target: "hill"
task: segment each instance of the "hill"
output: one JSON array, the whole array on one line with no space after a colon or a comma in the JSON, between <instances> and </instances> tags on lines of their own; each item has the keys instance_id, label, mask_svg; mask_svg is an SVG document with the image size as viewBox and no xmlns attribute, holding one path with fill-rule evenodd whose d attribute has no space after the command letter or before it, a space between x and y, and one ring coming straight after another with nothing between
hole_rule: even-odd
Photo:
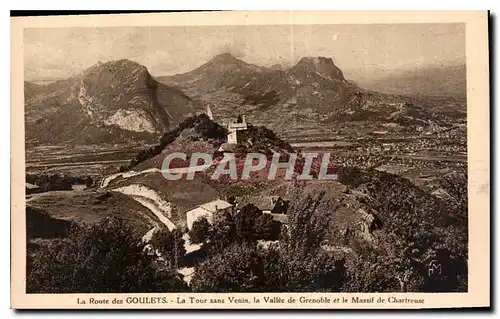
<instances>
[{"instance_id":1,"label":"hill","mask_svg":"<svg viewBox=\"0 0 500 319\"><path fill-rule=\"evenodd\" d=\"M301 183L280 179L269 180L265 174L252 174L248 180L209 179L214 168L196 174L194 179L166 180L162 175L162 162L166 155L176 152L192 153L205 152L219 158L227 133L224 128L203 114L188 118L163 135L158 145L142 152L121 172L106 177L96 189L81 191L63 191L35 194L27 200L30 236L34 239L66 236L70 223L85 224L97 223L105 216L118 216L131 224L139 237L150 233L152 229L164 228L186 230L186 211L216 199L236 199L236 204L255 197L279 196L289 202L291 223L300 223L304 211L314 219L302 221L307 227L298 228L314 232L317 227L323 229L321 237L315 238L322 252L345 262L345 276L342 280L343 291L462 291L467 277L467 203L466 199L467 181L461 174L442 175L437 179L438 189L418 186L409 179L371 169L363 170L338 163L338 180ZM278 138L273 131L261 126L252 126L243 134L241 144L233 145L238 152L294 151L289 144ZM437 278L429 278L428 265L433 262L443 264L443 274ZM46 233L43 227L57 228L57 233ZM189 243L184 249L194 249ZM279 245L285 241L281 237Z\"/></svg>"},{"instance_id":2,"label":"hill","mask_svg":"<svg viewBox=\"0 0 500 319\"><path fill-rule=\"evenodd\" d=\"M178 90L156 82L144 66L129 60L119 60L103 63L99 63L68 79L59 81L43 86L37 86L30 83L25 85L25 94L27 98L25 103L26 137L27 142L45 144L53 144L122 143L129 140L154 140L158 133L162 133L193 112L195 107L190 98Z\"/></svg>"},{"instance_id":3,"label":"hill","mask_svg":"<svg viewBox=\"0 0 500 319\"><path fill-rule=\"evenodd\" d=\"M44 88L44 86L34 83L25 81L24 84L24 95L25 101L28 101L40 93L43 92Z\"/></svg>"}]
</instances>

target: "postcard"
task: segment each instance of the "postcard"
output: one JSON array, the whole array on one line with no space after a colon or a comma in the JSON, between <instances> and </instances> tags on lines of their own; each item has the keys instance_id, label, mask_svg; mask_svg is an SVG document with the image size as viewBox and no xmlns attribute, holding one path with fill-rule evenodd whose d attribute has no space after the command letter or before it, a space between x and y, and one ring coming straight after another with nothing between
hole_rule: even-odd
<instances>
[{"instance_id":1,"label":"postcard","mask_svg":"<svg viewBox=\"0 0 500 319\"><path fill-rule=\"evenodd\" d=\"M372 309L490 307L489 80L488 11L286 11L212 12L194 12L11 17L12 53L11 223L12 309Z\"/></svg>"}]
</instances>

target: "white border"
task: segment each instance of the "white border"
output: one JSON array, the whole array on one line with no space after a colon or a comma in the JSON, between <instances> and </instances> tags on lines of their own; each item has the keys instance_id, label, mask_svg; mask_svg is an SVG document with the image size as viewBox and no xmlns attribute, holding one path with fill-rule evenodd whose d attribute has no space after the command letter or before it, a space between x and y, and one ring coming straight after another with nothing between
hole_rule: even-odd
<instances>
[{"instance_id":1,"label":"white border","mask_svg":"<svg viewBox=\"0 0 500 319\"><path fill-rule=\"evenodd\" d=\"M441 9L445 10L456 9L492 9L492 14L499 13L500 1L494 0L485 1L481 0L467 1L440 2L433 0L422 0L411 3L407 1L392 1L384 0L372 1L368 0L362 1L356 0L331 2L318 0L299 1L295 0L284 1L278 4L271 4L270 1L255 0L245 4L240 1L228 1L212 0L209 5L206 1L186 1L164 3L164 1L148 4L148 9L165 10L167 7L172 10L179 9L213 8L228 9L257 9L261 10L276 9L300 9L305 10L312 9L319 10L323 9L336 10L355 10L361 8L365 10L372 9L431 10ZM9 5L13 8L5 9L30 9L37 8L46 10L51 9L66 8L74 10L81 9L101 9L128 10L141 9L142 2L130 0L124 0L113 3L95 0L89 0L82 2L74 2L47 0L42 2L38 1L26 1L22 0ZM10 72L4 72L1 78L2 84L0 88L2 92L1 96L3 100L0 119L4 122L0 123L1 134L0 142L3 149L10 149L10 108L5 106L10 105ZM8 310L10 302L10 263L5 257L2 266L2 302L1 311L2 318L14 316L14 312ZM10 210L10 157L5 155L1 157L3 181L1 185L2 202L6 211ZM6 65L10 65L10 38L4 35L10 34L10 22L8 16L4 14L1 25L3 46L2 57ZM2 232L4 239L1 243L3 256L7 256L10 251L10 229L6 214L5 213ZM386 316L382 313L358 314L355 316ZM495 148L498 149L499 140L495 129ZM491 90L499 91L498 82ZM497 110L495 117L497 124L500 117ZM500 194L497 188L495 194L490 194L497 198ZM498 34L495 32L494 41L498 44ZM495 218L495 225L498 230L499 218ZM429 316L439 316L441 313L428 313ZM7 1L0 4L2 8L8 6ZM498 305L498 294L497 292L494 304ZM494 51L494 56L498 61L498 54ZM268 316L263 313L258 313L259 316ZM31 313L27 316L37 315L35 313ZM496 106L496 95L493 102ZM199 315L192 312L193 317ZM244 314L238 312L238 316ZM495 240L498 241L498 234Z\"/></svg>"}]
</instances>

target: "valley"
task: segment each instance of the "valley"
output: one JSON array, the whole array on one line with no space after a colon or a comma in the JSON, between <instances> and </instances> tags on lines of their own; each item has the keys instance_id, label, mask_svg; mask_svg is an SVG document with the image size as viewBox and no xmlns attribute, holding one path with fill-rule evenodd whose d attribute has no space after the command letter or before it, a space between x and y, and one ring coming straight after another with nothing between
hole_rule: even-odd
<instances>
[{"instance_id":1,"label":"valley","mask_svg":"<svg viewBox=\"0 0 500 319\"><path fill-rule=\"evenodd\" d=\"M141 150L150 146L146 143L134 144L128 145L47 145L27 146L26 151L26 174L48 173L52 174L85 175L95 176L100 178L111 172L116 171L121 164L126 164Z\"/></svg>"},{"instance_id":2,"label":"valley","mask_svg":"<svg viewBox=\"0 0 500 319\"><path fill-rule=\"evenodd\" d=\"M331 58L305 56L289 69L272 69L247 63L228 54L220 54L188 73L154 78L145 67L128 60L100 62L75 77L46 85L25 84L27 204L31 230L62 227L56 235L43 231L30 233L30 256L35 256L47 244L41 240L71 237L70 224L87 233L95 232L111 218L125 220L135 241L142 243L155 263L172 270L193 291L223 291L232 285L224 281L233 260L254 254L277 265L292 264L287 255L302 254L300 269L307 269L308 263L329 262L328 279L311 278L312 285L328 291L372 291L379 274L364 279L358 270L374 263L397 276L410 271L415 279L387 280L385 291L398 291L403 283L413 291L436 291L436 281L447 281L446 291L461 291L466 264L467 196L467 127L466 100L454 97L411 97L368 90L346 80ZM329 163L338 173L338 180L302 182L280 178L272 180L257 172L249 180L211 179L215 165L195 175L194 179L166 180L161 173L163 158L175 152L210 154L214 160L220 160L224 153L234 153L240 159L247 153L282 154L314 152L331 154ZM425 277L426 266L432 260L459 265L438 279ZM276 283L274 289L290 291L300 290L300 277L289 284ZM200 216L209 216L203 236L193 231ZM204 281L206 276L216 276L214 287ZM389 258L404 260L394 269ZM234 232L227 236L223 232L234 227ZM421 244L419 249L407 250Z\"/></svg>"}]
</instances>

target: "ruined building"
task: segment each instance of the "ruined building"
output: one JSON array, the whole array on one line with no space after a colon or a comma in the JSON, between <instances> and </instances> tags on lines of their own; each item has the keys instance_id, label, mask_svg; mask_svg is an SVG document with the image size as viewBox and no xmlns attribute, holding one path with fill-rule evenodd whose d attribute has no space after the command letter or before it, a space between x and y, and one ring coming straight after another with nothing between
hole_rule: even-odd
<instances>
[{"instance_id":1,"label":"ruined building","mask_svg":"<svg viewBox=\"0 0 500 319\"><path fill-rule=\"evenodd\" d=\"M227 131L228 129L227 143L230 144L237 144L238 142L238 136L237 132L240 131L247 130L248 126L246 120L245 115L244 115L237 117L239 118L235 121L230 122L226 125Z\"/></svg>"},{"instance_id":2,"label":"ruined building","mask_svg":"<svg viewBox=\"0 0 500 319\"><path fill-rule=\"evenodd\" d=\"M230 144L237 144L238 142L238 133L236 132L241 131L249 129L248 128L245 115L240 115L236 120L234 119L230 121L228 122L230 123L222 123L223 126L228 130L227 143ZM211 120L214 120L212 112L210 107L208 104L207 108L206 113Z\"/></svg>"}]
</instances>

